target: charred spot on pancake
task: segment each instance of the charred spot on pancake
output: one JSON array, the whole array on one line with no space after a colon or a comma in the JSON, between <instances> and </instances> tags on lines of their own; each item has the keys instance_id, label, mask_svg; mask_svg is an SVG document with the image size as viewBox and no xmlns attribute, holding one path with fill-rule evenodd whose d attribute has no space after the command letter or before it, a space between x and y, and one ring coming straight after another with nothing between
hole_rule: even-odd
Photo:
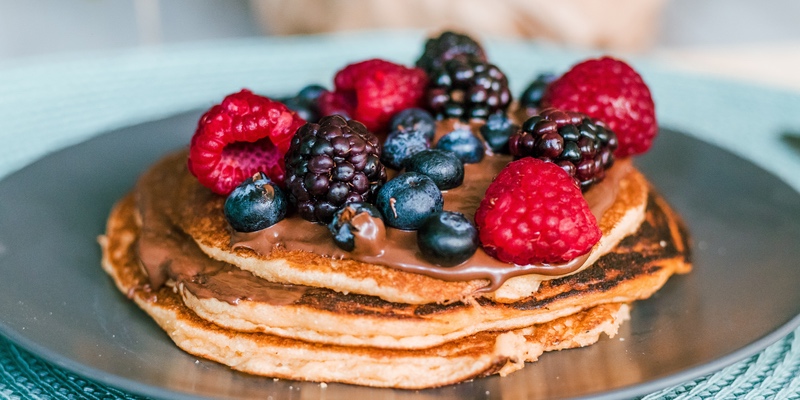
<instances>
[{"instance_id":1,"label":"charred spot on pancake","mask_svg":"<svg viewBox=\"0 0 800 400\"><path fill-rule=\"evenodd\" d=\"M683 254L683 261L687 264L691 262L692 256L692 246L691 237L685 224L681 223L679 226L679 233L681 238L682 248L684 249Z\"/></svg>"},{"instance_id":2,"label":"charred spot on pancake","mask_svg":"<svg viewBox=\"0 0 800 400\"><path fill-rule=\"evenodd\" d=\"M394 319L399 318L415 318L413 305L389 302L375 296L363 295L350 293L346 294L340 293L332 290L319 288L310 288L301 298L294 303L296 305L303 305L330 312L351 315L365 315L390 317Z\"/></svg>"},{"instance_id":3,"label":"charred spot on pancake","mask_svg":"<svg viewBox=\"0 0 800 400\"><path fill-rule=\"evenodd\" d=\"M467 305L462 302L450 302L452 303L443 304L433 303L418 305L415 309L414 313L418 316L428 316L438 314L464 307ZM491 301L484 298L475 299L480 303L485 300L486 301Z\"/></svg>"},{"instance_id":4,"label":"charred spot on pancake","mask_svg":"<svg viewBox=\"0 0 800 400\"><path fill-rule=\"evenodd\" d=\"M475 377L484 377L488 376L493 375L501 371L509 361L512 361L507 357L502 357L497 359L485 370Z\"/></svg>"},{"instance_id":5,"label":"charred spot on pancake","mask_svg":"<svg viewBox=\"0 0 800 400\"><path fill-rule=\"evenodd\" d=\"M601 293L608 292L627 281L635 280L645 275L654 274L663 268L653 262L662 259L656 256L644 256L638 253L620 254L611 253L601 258L591 267L577 274L554 280L542 282L539 291L529 298L510 304L515 310L527 310L542 309L555 302L572 298L579 298L588 294L596 292ZM620 268L619 265L625 265L630 266Z\"/></svg>"}]
</instances>

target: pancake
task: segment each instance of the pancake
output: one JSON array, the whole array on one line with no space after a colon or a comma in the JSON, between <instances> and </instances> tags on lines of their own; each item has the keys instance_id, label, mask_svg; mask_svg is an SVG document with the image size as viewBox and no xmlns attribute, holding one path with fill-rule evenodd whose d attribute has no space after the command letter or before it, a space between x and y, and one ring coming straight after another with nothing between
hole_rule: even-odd
<instances>
[{"instance_id":1,"label":"pancake","mask_svg":"<svg viewBox=\"0 0 800 400\"><path fill-rule=\"evenodd\" d=\"M149 261L156 264L167 262L185 264L171 269L185 271L185 276L172 276L172 283L186 306L202 318L218 325L242 332L264 332L280 336L328 344L405 349L429 348L484 331L517 329L554 320L600 304L628 302L647 297L661 287L670 275L689 271L687 238L681 221L655 191L644 186L648 197L644 221L635 233L622 240L615 249L599 258L592 267L572 275L543 282L536 294L509 304L486 298L440 304L414 304L390 302L375 296L342 293L331 289L271 283L229 264L211 259L203 253L189 236L178 230L164 214L151 212L148 218L141 218L135 197L131 194L121 201L110 216L107 241L115 248L124 248L124 243L133 248L125 249L125 264L138 265L142 257L164 256L167 260ZM135 247L146 241L153 242L146 255ZM141 239L142 223L146 224L149 235ZM166 201L168 193L160 193L154 197ZM147 201L147 197L138 192L139 201ZM156 166L157 170L171 163ZM159 176L148 172L147 176Z\"/></svg>"},{"instance_id":2,"label":"pancake","mask_svg":"<svg viewBox=\"0 0 800 400\"><path fill-rule=\"evenodd\" d=\"M482 293L478 291L489 284L488 280L447 281L383 266L379 260L373 263L322 256L302 249L304 244L334 254L338 251L326 227L309 223L297 217L288 218L274 226L301 237L293 237L284 244L299 246L301 250L289 249L281 245L269 248L268 252L257 252L247 248L235 248L222 209L225 199L212 193L201 185L185 168L185 154L179 153L163 161L145 175L139 183L140 191L156 191L153 209L166 215L153 218L166 218L195 240L201 249L211 257L237 266L269 281L327 288L344 293L356 293L379 297L387 301L412 304L445 303L458 301L477 296L489 297L500 302L516 302L531 296L542 281L553 277L533 274L512 278L495 291ZM636 231L644 216L648 193L648 182L627 160L614 166L608 174L608 178L585 194L587 198L614 198L613 203L606 205L598 219L603 236L600 241L592 250L582 269L587 268L604 254L612 250L622 238ZM445 199L445 210L454 208L471 217L492 177L511 159L503 156L487 157L481 164L465 165L471 186L447 191ZM416 247L414 232L392 231L412 237L405 244L409 249L405 255L413 259ZM497 262L479 249L475 257L484 262ZM417 258L413 262L423 262Z\"/></svg>"},{"instance_id":3,"label":"pancake","mask_svg":"<svg viewBox=\"0 0 800 400\"><path fill-rule=\"evenodd\" d=\"M111 209L105 235L101 236L102 265L118 289L148 314L180 349L248 373L278 378L410 389L437 387L492 374L507 375L546 352L589 345L616 334L632 303L650 297L673 275L691 271L689 235L682 221L627 157L615 160L613 154L629 155L627 136L619 138L600 121L569 111L536 110L512 104L505 76L458 49L472 39L459 36L458 42L427 46L421 60L431 57L448 72L398 69L378 59L348 66L337 75L332 97L305 98L310 122L329 106L356 107L353 118L393 118L369 128L376 133L386 129L400 135L396 146L361 131L359 122L323 118L319 129L276 102L245 90L231 95L202 116L189 148L166 156L142 175L134 189ZM426 146L453 150L456 156L482 154L478 162L464 164L463 182L453 189L436 191L436 205L425 205L418 195L389 191L398 179L381 188L383 178L403 171L384 171L381 159L410 155L424 141ZM488 187L514 158L491 150L545 159L559 175L531 186L525 181L533 171L504 170L522 175L523 182L499 183L516 200L486 195ZM424 231L438 223L428 220L419 232L388 227L393 219L452 216L439 213L441 192L444 210L459 213L472 223L469 235ZM562 263L515 265L490 256L472 236L478 228L484 247L545 260L559 259L578 250L586 253ZM228 209L223 195L248 175L254 180L266 172L280 186L282 156L286 161L286 186L292 189L286 202L280 190L265 186L250 191L253 180L237 188ZM299 217L316 209L314 218L326 219L338 207L354 241L338 247L328 227ZM434 241L450 254L464 248L466 259L446 268L423 256L426 245ZM357 212L345 200L373 201L376 193L391 195L380 216ZM361 96L339 84L351 74L381 88L367 88L374 96ZM484 201L502 210L504 219L475 224L475 212ZM408 110L424 93L434 114ZM634 144L649 144L649 132L637 132ZM258 214L254 225L251 212L262 205L274 218ZM613 101L618 115L627 104L623 95ZM650 96L640 82L620 82ZM462 149L458 130L474 136ZM601 234L589 251L580 243L595 242L595 219ZM428 174L438 168L431 160L423 168ZM633 114L647 125L655 127L655 121ZM555 184L535 198L530 192ZM540 111L539 119L528 118L527 112ZM506 113L496 125L494 112ZM448 242L452 239L468 243L463 247ZM367 103L368 114L358 112ZM402 104L386 99L404 98Z\"/></svg>"},{"instance_id":4,"label":"pancake","mask_svg":"<svg viewBox=\"0 0 800 400\"><path fill-rule=\"evenodd\" d=\"M134 244L138 239L134 213L120 212L132 204L129 198L116 206L109 221L106 234L99 239L103 252L102 267L113 279L118 289L147 313L179 347L189 353L227 365L238 371L278 378L324 382L338 382L381 387L416 389L435 387L493 374L505 375L523 367L525 362L535 361L543 352L590 345L598 341L603 333L613 338L621 323L628 318L628 305L618 303L602 305L542 324L505 332L482 332L426 349L406 350L331 345L286 338L264 333L244 333L218 326L199 317L185 306L179 295L167 285L153 291L138 263Z\"/></svg>"}]
</instances>

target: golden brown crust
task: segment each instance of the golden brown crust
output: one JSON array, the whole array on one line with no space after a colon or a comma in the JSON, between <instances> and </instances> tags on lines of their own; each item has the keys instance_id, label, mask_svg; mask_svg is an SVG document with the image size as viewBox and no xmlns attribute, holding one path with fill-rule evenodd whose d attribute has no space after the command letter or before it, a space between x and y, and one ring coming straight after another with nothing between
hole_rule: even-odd
<instances>
[{"instance_id":1,"label":"golden brown crust","mask_svg":"<svg viewBox=\"0 0 800 400\"><path fill-rule=\"evenodd\" d=\"M586 345L596 342L602 333L613 336L621 322L629 317L626 304L611 304L600 306L541 325L508 332L483 332L427 349L407 350L342 346L314 343L262 333L245 333L223 328L200 318L185 306L179 296L167 286L153 292L148 288L146 277L135 262L135 233L128 229L135 224L135 213L123 212L133 206L133 198L129 196L116 205L109 220L106 235L99 238L103 253L102 267L113 279L118 288L151 316L180 348L192 354L222 363L242 372L280 378L326 382L340 382L381 387L420 389L445 385L497 373L504 375L523 367L525 361L535 361L543 351Z\"/></svg>"}]
</instances>

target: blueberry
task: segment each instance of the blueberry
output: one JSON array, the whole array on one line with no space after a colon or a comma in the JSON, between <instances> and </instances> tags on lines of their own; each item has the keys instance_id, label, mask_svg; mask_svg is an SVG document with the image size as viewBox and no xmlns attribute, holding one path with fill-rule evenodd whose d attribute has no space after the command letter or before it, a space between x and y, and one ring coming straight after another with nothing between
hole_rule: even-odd
<instances>
[{"instance_id":1,"label":"blueberry","mask_svg":"<svg viewBox=\"0 0 800 400\"><path fill-rule=\"evenodd\" d=\"M381 212L387 225L395 228L407 230L416 230L431 214L441 211L443 207L443 200L442 193L430 177L416 172L406 172L387 182L378 192L375 204Z\"/></svg>"},{"instance_id":2,"label":"blueberry","mask_svg":"<svg viewBox=\"0 0 800 400\"><path fill-rule=\"evenodd\" d=\"M452 152L464 163L478 163L484 158L484 146L481 140L474 135L469 130L461 129L457 129L440 138L436 145L436 148Z\"/></svg>"},{"instance_id":3,"label":"blueberry","mask_svg":"<svg viewBox=\"0 0 800 400\"><path fill-rule=\"evenodd\" d=\"M436 124L434 117L428 111L418 108L408 108L394 115L390 122L389 130L416 131L422 133L428 140L432 140L435 134Z\"/></svg>"},{"instance_id":4,"label":"blueberry","mask_svg":"<svg viewBox=\"0 0 800 400\"><path fill-rule=\"evenodd\" d=\"M480 132L486 141L491 150L500 154L509 154L509 150L508 141L510 136L517 131L519 127L511 122L505 114L492 114L487 120L485 124L480 127Z\"/></svg>"},{"instance_id":5,"label":"blueberry","mask_svg":"<svg viewBox=\"0 0 800 400\"><path fill-rule=\"evenodd\" d=\"M463 214L457 212L443 211L432 215L426 219L417 232L417 243L424 258L435 264L446 267L454 266L462 263L471 257L477 250L479 243L477 230Z\"/></svg>"},{"instance_id":6,"label":"blueberry","mask_svg":"<svg viewBox=\"0 0 800 400\"><path fill-rule=\"evenodd\" d=\"M429 149L417 153L408 159L405 166L407 172L416 172L421 173L430 177L440 190L448 190L459 186L463 183L464 175L464 166L461 160L452 152L438 149Z\"/></svg>"},{"instance_id":7,"label":"blueberry","mask_svg":"<svg viewBox=\"0 0 800 400\"><path fill-rule=\"evenodd\" d=\"M306 121L313 122L317 121L320 117L317 102L319 97L326 89L319 85L308 85L302 89L293 97L286 98L281 100L282 103L295 112Z\"/></svg>"},{"instance_id":8,"label":"blueberry","mask_svg":"<svg viewBox=\"0 0 800 400\"><path fill-rule=\"evenodd\" d=\"M283 191L263 173L258 172L243 182L230 193L224 204L224 215L233 229L239 232L251 232L261 230L271 226L282 220L285 216L287 211L286 197Z\"/></svg>"},{"instance_id":9,"label":"blueberry","mask_svg":"<svg viewBox=\"0 0 800 400\"><path fill-rule=\"evenodd\" d=\"M318 118L318 114L316 110L316 106L312 106L303 100L297 97L292 97L282 100L282 103L291 110L296 112L298 116L302 118L307 121L316 121Z\"/></svg>"},{"instance_id":10,"label":"blueberry","mask_svg":"<svg viewBox=\"0 0 800 400\"><path fill-rule=\"evenodd\" d=\"M365 202L355 202L346 204L335 213L332 222L327 226L333 235L334 241L341 249L348 251L353 251L355 247L355 237L354 232L358 232L359 227L352 225L358 215L365 213L371 217L380 219L382 222L382 217L380 211L374 206Z\"/></svg>"},{"instance_id":11,"label":"blueberry","mask_svg":"<svg viewBox=\"0 0 800 400\"><path fill-rule=\"evenodd\" d=\"M305 87L301 89L298 93L296 97L305 100L309 102L316 102L321 94L327 90L326 88L320 85L313 84Z\"/></svg>"},{"instance_id":12,"label":"blueberry","mask_svg":"<svg viewBox=\"0 0 800 400\"><path fill-rule=\"evenodd\" d=\"M418 152L430 148L430 141L422 132L410 130L396 130L389 133L384 143L381 159L384 165L398 170L403 168L404 162L410 157Z\"/></svg>"},{"instance_id":13,"label":"blueberry","mask_svg":"<svg viewBox=\"0 0 800 400\"><path fill-rule=\"evenodd\" d=\"M556 79L555 75L551 73L543 73L538 75L534 81L524 90L519 100L520 104L524 107L539 108L541 100L548 85Z\"/></svg>"}]
</instances>

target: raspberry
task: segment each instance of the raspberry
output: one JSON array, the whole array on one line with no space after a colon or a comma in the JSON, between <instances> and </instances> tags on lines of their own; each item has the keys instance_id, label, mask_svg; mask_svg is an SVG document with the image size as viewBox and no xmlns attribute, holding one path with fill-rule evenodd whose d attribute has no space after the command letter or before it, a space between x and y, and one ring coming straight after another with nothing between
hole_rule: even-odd
<instances>
[{"instance_id":1,"label":"raspberry","mask_svg":"<svg viewBox=\"0 0 800 400\"><path fill-rule=\"evenodd\" d=\"M339 115L322 117L319 123L308 123L300 128L291 141L291 146L285 155L286 169L286 186L289 192L289 199L304 219L314 222L330 223L338 209L347 203L372 201L378 189L386 180L386 171L380 161L381 149L378 138L359 122L354 120L347 121Z\"/></svg>"},{"instance_id":2,"label":"raspberry","mask_svg":"<svg viewBox=\"0 0 800 400\"><path fill-rule=\"evenodd\" d=\"M226 96L221 103L212 107L200 119L196 130L191 140L188 162L189 171L197 178L199 182L218 194L227 195L243 181L261 170L273 181L282 184L284 176L283 156L289 147L291 139L295 131L306 122L281 103L243 89L242 91Z\"/></svg>"},{"instance_id":3,"label":"raspberry","mask_svg":"<svg viewBox=\"0 0 800 400\"><path fill-rule=\"evenodd\" d=\"M654 103L649 90L638 73L624 62L607 57L585 61L574 66L566 73L548 86L542 100L542 106L581 112L605 123L607 127L616 133L619 141L619 146L613 154L619 158L646 152L650 147L657 132L657 126Z\"/></svg>"},{"instance_id":4,"label":"raspberry","mask_svg":"<svg viewBox=\"0 0 800 400\"><path fill-rule=\"evenodd\" d=\"M508 139L510 153L518 158L529 156L556 163L578 182L584 191L605 177L605 172L614 162L613 150L617 148L617 139L614 133L585 115L577 112L564 111L550 108L541 111L540 115L529 118L515 134Z\"/></svg>"},{"instance_id":5,"label":"raspberry","mask_svg":"<svg viewBox=\"0 0 800 400\"><path fill-rule=\"evenodd\" d=\"M424 70L429 73L436 69L441 68L446 61L456 58L471 58L480 61L487 61L486 55L480 44L470 37L466 35L457 33L450 31L445 31L440 36L428 39L425 44L424 52L416 62L416 66Z\"/></svg>"},{"instance_id":6,"label":"raspberry","mask_svg":"<svg viewBox=\"0 0 800 400\"><path fill-rule=\"evenodd\" d=\"M334 79L335 91L325 92L319 97L319 107L322 115L343 114L347 117L360 121L372 132L384 132L392 116L402 110L420 105L427 82L426 72L416 68L409 68L380 59L373 59L349 65L337 73Z\"/></svg>"},{"instance_id":7,"label":"raspberry","mask_svg":"<svg viewBox=\"0 0 800 400\"><path fill-rule=\"evenodd\" d=\"M538 263L562 263L586 253L600 240L601 232L594 217L574 180L562 169L555 164L529 157L510 162L498 175L490 185L475 214L475 221L478 228L480 241L486 253L502 261L523 265Z\"/></svg>"}]
</instances>

